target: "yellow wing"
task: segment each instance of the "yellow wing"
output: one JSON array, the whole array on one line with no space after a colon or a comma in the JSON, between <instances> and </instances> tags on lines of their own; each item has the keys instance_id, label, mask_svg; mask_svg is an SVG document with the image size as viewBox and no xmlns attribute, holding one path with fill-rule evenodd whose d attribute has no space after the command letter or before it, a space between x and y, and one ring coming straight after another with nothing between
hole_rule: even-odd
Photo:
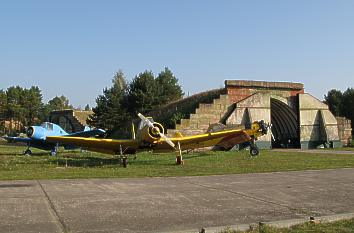
<instances>
[{"instance_id":1,"label":"yellow wing","mask_svg":"<svg viewBox=\"0 0 354 233\"><path fill-rule=\"evenodd\" d=\"M50 142L65 144L70 145L75 145L90 150L104 153L115 154L120 153L121 148L123 153L133 153L137 151L148 150L153 150L157 152L170 151L176 150L170 146L163 138L149 145L139 140L128 140L106 139L89 138L79 137L48 136L46 140ZM217 145L233 145L251 140L251 136L243 130L232 130L201 134L190 136L169 138L176 145L180 144L181 150L186 150L207 147Z\"/></svg>"},{"instance_id":2,"label":"yellow wing","mask_svg":"<svg viewBox=\"0 0 354 233\"><path fill-rule=\"evenodd\" d=\"M243 130L237 129L239 130L232 130L201 134L191 136L179 137L170 138L172 142L176 145L180 144L181 150L186 150L200 148L213 146L218 144L226 148L240 143L246 142L251 140L250 135ZM166 151L172 149L162 138L157 144L154 149L154 151Z\"/></svg>"},{"instance_id":3,"label":"yellow wing","mask_svg":"<svg viewBox=\"0 0 354 233\"><path fill-rule=\"evenodd\" d=\"M105 139L90 138L80 137L75 137L55 136L49 136L45 139L50 142L51 142L78 146L88 150L100 152L104 153L113 154L120 153L121 148L123 153L128 153L135 152L139 145L139 141L135 140L131 140L127 139L128 140Z\"/></svg>"}]
</instances>

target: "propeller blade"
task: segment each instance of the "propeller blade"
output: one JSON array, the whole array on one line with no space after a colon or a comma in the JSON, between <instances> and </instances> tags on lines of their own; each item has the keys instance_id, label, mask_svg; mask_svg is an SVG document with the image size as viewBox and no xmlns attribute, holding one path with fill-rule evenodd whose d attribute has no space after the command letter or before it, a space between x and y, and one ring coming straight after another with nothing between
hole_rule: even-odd
<instances>
[{"instance_id":1,"label":"propeller blade","mask_svg":"<svg viewBox=\"0 0 354 233\"><path fill-rule=\"evenodd\" d=\"M273 140L274 142L275 140L275 139L274 135L272 131L272 124L269 124L268 126L271 136Z\"/></svg>"},{"instance_id":2,"label":"propeller blade","mask_svg":"<svg viewBox=\"0 0 354 233\"><path fill-rule=\"evenodd\" d=\"M160 132L159 134L171 147L175 148L175 145L167 136Z\"/></svg>"},{"instance_id":3,"label":"propeller blade","mask_svg":"<svg viewBox=\"0 0 354 233\"><path fill-rule=\"evenodd\" d=\"M154 127L153 123L140 113L138 113L138 117L143 121L150 127L154 128Z\"/></svg>"},{"instance_id":4,"label":"propeller blade","mask_svg":"<svg viewBox=\"0 0 354 233\"><path fill-rule=\"evenodd\" d=\"M140 113L138 113L139 118L145 122L149 127L154 128L156 127L153 124L153 123ZM171 147L175 148L175 144L165 135L162 133L158 131L161 138L163 138Z\"/></svg>"}]
</instances>

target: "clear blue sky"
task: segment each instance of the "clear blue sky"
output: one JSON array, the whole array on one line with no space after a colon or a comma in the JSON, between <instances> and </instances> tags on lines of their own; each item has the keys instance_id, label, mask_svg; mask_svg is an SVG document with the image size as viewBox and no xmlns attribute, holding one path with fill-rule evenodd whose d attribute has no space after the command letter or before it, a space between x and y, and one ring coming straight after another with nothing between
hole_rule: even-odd
<instances>
[{"instance_id":1,"label":"clear blue sky","mask_svg":"<svg viewBox=\"0 0 354 233\"><path fill-rule=\"evenodd\" d=\"M179 0L119 1L39 1L1 0L0 5L0 90L15 85L26 86L37 85L42 89L45 101L62 94L66 95L74 106L89 104L94 106L97 95L101 94L104 87L110 86L112 77L118 69L122 69L129 80L144 70L151 70L156 74L166 66L170 68L182 84L185 93L194 93L223 86L224 79L251 79L256 80L301 82L305 84L306 91L321 99L328 90L334 88L342 90L354 86L354 1L335 0L331 1L321 0L235 1L183 1Z\"/></svg>"}]
</instances>

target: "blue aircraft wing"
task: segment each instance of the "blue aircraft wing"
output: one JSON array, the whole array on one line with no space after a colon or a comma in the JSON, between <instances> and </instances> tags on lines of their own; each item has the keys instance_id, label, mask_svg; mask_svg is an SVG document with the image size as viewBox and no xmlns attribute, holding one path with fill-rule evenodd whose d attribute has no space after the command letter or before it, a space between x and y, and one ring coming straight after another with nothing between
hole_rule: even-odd
<instances>
[{"instance_id":1,"label":"blue aircraft wing","mask_svg":"<svg viewBox=\"0 0 354 233\"><path fill-rule=\"evenodd\" d=\"M5 137L7 136L3 137L5 139L9 142L23 142L27 143L32 141L32 139L30 138L12 137Z\"/></svg>"},{"instance_id":2,"label":"blue aircraft wing","mask_svg":"<svg viewBox=\"0 0 354 233\"><path fill-rule=\"evenodd\" d=\"M100 136L105 134L105 130L99 129L93 129L95 130L90 130L84 131L73 133L66 135L64 136L75 137L87 137Z\"/></svg>"}]
</instances>

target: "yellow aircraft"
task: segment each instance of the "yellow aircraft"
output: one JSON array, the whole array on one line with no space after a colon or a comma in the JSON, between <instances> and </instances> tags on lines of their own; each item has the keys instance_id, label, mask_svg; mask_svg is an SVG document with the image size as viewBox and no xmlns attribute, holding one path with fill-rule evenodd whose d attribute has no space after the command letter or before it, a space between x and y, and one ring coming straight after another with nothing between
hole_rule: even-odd
<instances>
[{"instance_id":1,"label":"yellow aircraft","mask_svg":"<svg viewBox=\"0 0 354 233\"><path fill-rule=\"evenodd\" d=\"M152 118L147 118L139 113L138 115L141 120L136 137L133 128L133 138L120 140L116 139L103 139L95 138L73 137L49 136L45 139L50 142L62 143L74 145L81 147L88 150L105 153L120 155L121 157L123 166L127 167L127 155L142 151L164 152L177 151L176 162L178 164L183 164L182 155L182 151L190 150L198 148L208 147L217 145L226 148L230 148L236 144L247 142L250 142L250 154L253 156L259 155L259 151L254 142L259 137L266 134L270 125L265 124L263 121L254 122L250 129L244 129L222 130L215 132L209 132L202 134L188 136L184 136L178 133L172 138L167 137L164 133L164 128L160 123L154 122Z\"/></svg>"}]
</instances>

